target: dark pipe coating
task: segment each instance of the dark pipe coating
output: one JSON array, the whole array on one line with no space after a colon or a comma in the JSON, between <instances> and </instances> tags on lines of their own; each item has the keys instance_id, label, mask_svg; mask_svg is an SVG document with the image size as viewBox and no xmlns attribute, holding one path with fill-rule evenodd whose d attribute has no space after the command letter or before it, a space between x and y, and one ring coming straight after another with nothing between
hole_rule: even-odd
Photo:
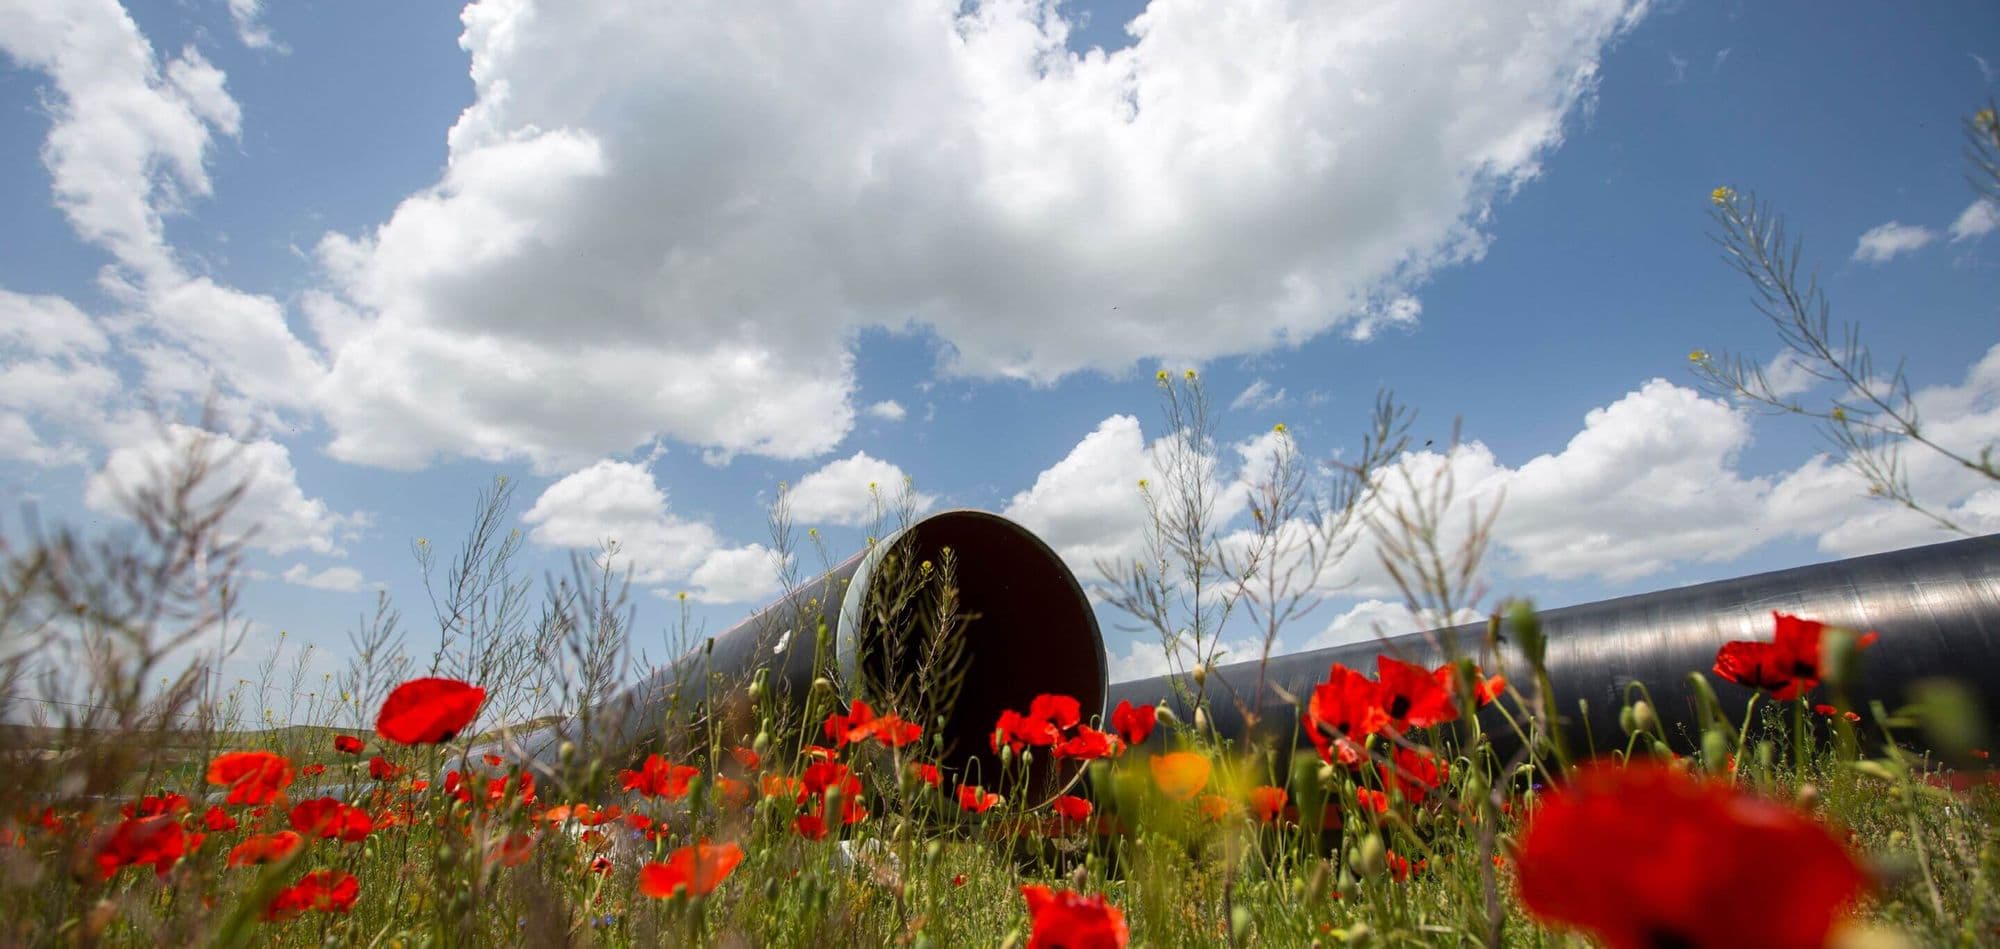
<instances>
[{"instance_id":1,"label":"dark pipe coating","mask_svg":"<svg viewBox=\"0 0 2000 949\"><path fill-rule=\"evenodd\" d=\"M2000 710L2000 535L1991 535L1543 611L1538 615L1547 640L1546 665L1575 750L1585 749L1585 723L1599 750L1624 745L1618 719L1628 682L1645 683L1673 740L1691 739L1695 714L1688 672L1706 672L1725 709L1741 709L1751 693L1710 673L1718 647L1729 640L1771 640L1774 610L1881 635L1879 643L1864 654L1853 703L1860 708L1872 697L1893 708L1904 700L1907 684L1928 677L1956 677L1973 689L1991 721ZM1273 743L1279 757L1306 743L1295 709L1280 696L1277 687L1305 700L1335 662L1373 675L1378 653L1432 667L1444 661L1434 645L1440 633L1434 630L1274 657L1260 671L1266 686L1258 693L1260 663L1253 661L1220 666L1206 676L1205 691L1184 677L1188 694L1205 694L1214 728L1232 740L1248 737L1238 698L1261 719L1259 740ZM1107 704L1167 702L1185 718L1190 712L1176 697L1170 676L1113 683ZM1477 658L1487 635L1484 623L1448 629L1463 653ZM1511 682L1524 683L1529 672L1510 644L1500 657ZM1578 710L1579 699L1588 702L1588 720ZM1487 657L1486 673L1503 670Z\"/></svg>"}]
</instances>

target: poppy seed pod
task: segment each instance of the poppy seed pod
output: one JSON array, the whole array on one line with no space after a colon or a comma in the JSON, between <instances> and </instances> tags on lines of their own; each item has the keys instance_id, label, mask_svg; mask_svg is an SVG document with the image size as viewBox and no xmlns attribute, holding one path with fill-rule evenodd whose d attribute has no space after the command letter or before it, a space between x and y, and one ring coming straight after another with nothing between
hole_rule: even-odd
<instances>
[{"instance_id":1,"label":"poppy seed pod","mask_svg":"<svg viewBox=\"0 0 2000 949\"><path fill-rule=\"evenodd\" d=\"M1517 640L1524 657L1533 665L1540 666L1545 661L1547 642L1532 604L1524 600L1517 600L1508 608L1508 621L1515 631Z\"/></svg>"},{"instance_id":2,"label":"poppy seed pod","mask_svg":"<svg viewBox=\"0 0 2000 949\"><path fill-rule=\"evenodd\" d=\"M1727 770L1730 735L1718 728L1709 730L1703 734L1702 749L1702 762L1707 770L1718 773Z\"/></svg>"},{"instance_id":3,"label":"poppy seed pod","mask_svg":"<svg viewBox=\"0 0 2000 949\"><path fill-rule=\"evenodd\" d=\"M1353 868L1361 877L1372 877L1380 875L1386 867L1387 849L1382 837L1376 833L1370 833L1361 840L1352 861Z\"/></svg>"},{"instance_id":4,"label":"poppy seed pod","mask_svg":"<svg viewBox=\"0 0 2000 949\"><path fill-rule=\"evenodd\" d=\"M1642 732L1651 733L1658 730L1659 722L1652 705L1645 700L1641 699L1634 703L1632 707L1633 718L1635 727Z\"/></svg>"},{"instance_id":5,"label":"poppy seed pod","mask_svg":"<svg viewBox=\"0 0 2000 949\"><path fill-rule=\"evenodd\" d=\"M1621 730L1628 735L1634 734L1637 730L1636 717L1632 707L1628 705L1621 709L1619 719Z\"/></svg>"},{"instance_id":6,"label":"poppy seed pod","mask_svg":"<svg viewBox=\"0 0 2000 949\"><path fill-rule=\"evenodd\" d=\"M1795 796L1795 802L1800 809L1808 811L1815 810L1820 802L1821 796L1819 790L1815 785L1809 783L1800 785Z\"/></svg>"},{"instance_id":7,"label":"poppy seed pod","mask_svg":"<svg viewBox=\"0 0 2000 949\"><path fill-rule=\"evenodd\" d=\"M1834 626L1826 626L1821 633L1820 658L1820 674L1825 683L1836 689L1845 688L1852 680L1858 664L1861 647L1860 637L1852 630Z\"/></svg>"}]
</instances>

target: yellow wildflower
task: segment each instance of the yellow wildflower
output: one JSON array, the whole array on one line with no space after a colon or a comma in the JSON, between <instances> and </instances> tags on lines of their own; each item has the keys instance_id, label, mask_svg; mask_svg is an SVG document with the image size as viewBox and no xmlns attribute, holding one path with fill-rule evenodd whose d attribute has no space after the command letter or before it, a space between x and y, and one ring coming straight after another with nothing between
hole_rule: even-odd
<instances>
[{"instance_id":1,"label":"yellow wildflower","mask_svg":"<svg viewBox=\"0 0 2000 949\"><path fill-rule=\"evenodd\" d=\"M1194 381L1197 377L1196 369L1190 368L1184 372L1185 379L1189 381Z\"/></svg>"},{"instance_id":2,"label":"yellow wildflower","mask_svg":"<svg viewBox=\"0 0 2000 949\"><path fill-rule=\"evenodd\" d=\"M1285 423L1280 422L1273 425L1273 431L1276 433L1283 434L1287 432L1287 427Z\"/></svg>"},{"instance_id":3,"label":"yellow wildflower","mask_svg":"<svg viewBox=\"0 0 2000 949\"><path fill-rule=\"evenodd\" d=\"M1977 113L1975 117L1975 121L1980 127L1991 129L2000 124L2000 118L1997 118L1994 110L1990 109L1985 109Z\"/></svg>"},{"instance_id":4,"label":"yellow wildflower","mask_svg":"<svg viewBox=\"0 0 2000 949\"><path fill-rule=\"evenodd\" d=\"M1691 351L1688 357L1691 362L1698 363L1703 363L1708 361L1710 357L1705 350L1697 348Z\"/></svg>"},{"instance_id":5,"label":"yellow wildflower","mask_svg":"<svg viewBox=\"0 0 2000 949\"><path fill-rule=\"evenodd\" d=\"M1721 186L1714 189L1711 194L1711 202L1718 207L1726 206L1736 197L1733 189L1727 186Z\"/></svg>"},{"instance_id":6,"label":"yellow wildflower","mask_svg":"<svg viewBox=\"0 0 2000 949\"><path fill-rule=\"evenodd\" d=\"M1168 381L1169 375L1166 369L1161 369L1156 374L1156 381L1164 385Z\"/></svg>"}]
</instances>

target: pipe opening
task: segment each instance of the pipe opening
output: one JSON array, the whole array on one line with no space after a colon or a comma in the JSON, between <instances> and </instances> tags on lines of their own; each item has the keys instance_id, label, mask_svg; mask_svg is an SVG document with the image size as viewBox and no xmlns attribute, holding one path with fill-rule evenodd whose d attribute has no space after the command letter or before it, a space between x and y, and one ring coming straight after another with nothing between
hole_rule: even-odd
<instances>
[{"instance_id":1,"label":"pipe opening","mask_svg":"<svg viewBox=\"0 0 2000 949\"><path fill-rule=\"evenodd\" d=\"M938 731L945 745L938 764L992 790L999 784L999 762L989 746L990 731L1003 709L1025 712L1036 694L1051 693L1076 697L1086 720L1103 714L1108 671L1100 633L1089 601L1061 559L1030 532L1004 518L978 511L951 511L925 518L887 542L885 551L864 563L866 598L843 610L840 633L843 665L859 670L867 695L892 697L906 714L924 715L926 732ZM948 552L954 568L955 612L965 619L957 629L960 652L956 664L936 637L941 580L921 581L924 562L934 576L944 571ZM1027 790L1037 803L1059 793L1081 770L1076 762L1057 763L1047 749L1038 749Z\"/></svg>"}]
</instances>

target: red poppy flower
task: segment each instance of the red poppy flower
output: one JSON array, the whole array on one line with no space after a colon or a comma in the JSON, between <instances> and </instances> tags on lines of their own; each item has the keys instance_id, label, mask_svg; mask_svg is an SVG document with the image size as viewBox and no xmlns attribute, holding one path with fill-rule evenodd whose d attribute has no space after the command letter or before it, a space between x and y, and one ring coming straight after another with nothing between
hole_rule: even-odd
<instances>
[{"instance_id":1,"label":"red poppy flower","mask_svg":"<svg viewBox=\"0 0 2000 949\"><path fill-rule=\"evenodd\" d=\"M1278 787L1266 785L1253 788L1249 794L1251 811L1259 822L1267 824L1276 823L1284 812L1289 799L1288 792Z\"/></svg>"},{"instance_id":2,"label":"red poppy flower","mask_svg":"<svg viewBox=\"0 0 2000 949\"><path fill-rule=\"evenodd\" d=\"M1863 719L1857 712L1850 710L1843 712L1830 704L1815 704L1814 709L1815 713L1827 717L1841 716L1851 723L1858 723Z\"/></svg>"},{"instance_id":3,"label":"red poppy flower","mask_svg":"<svg viewBox=\"0 0 2000 949\"><path fill-rule=\"evenodd\" d=\"M714 780L718 798L727 807L745 807L751 803L753 792L748 784L719 774Z\"/></svg>"},{"instance_id":4,"label":"red poppy flower","mask_svg":"<svg viewBox=\"0 0 2000 949\"><path fill-rule=\"evenodd\" d=\"M525 863L532 857L534 846L534 837L525 833L514 833L496 842L488 853L485 859L488 864L498 864L505 867L516 867Z\"/></svg>"},{"instance_id":5,"label":"red poppy flower","mask_svg":"<svg viewBox=\"0 0 2000 949\"><path fill-rule=\"evenodd\" d=\"M488 779L485 783L485 803L490 807L505 802L510 784L517 788L519 801L524 805L532 805L535 800L534 774L525 772L513 777L500 777Z\"/></svg>"},{"instance_id":6,"label":"red poppy flower","mask_svg":"<svg viewBox=\"0 0 2000 949\"><path fill-rule=\"evenodd\" d=\"M794 828L803 838L816 841L824 839L828 832L828 827L823 817L815 813L801 813L794 820Z\"/></svg>"},{"instance_id":7,"label":"red poppy flower","mask_svg":"<svg viewBox=\"0 0 2000 949\"><path fill-rule=\"evenodd\" d=\"M1838 914L1868 886L1863 871L1834 836L1807 816L1724 783L1698 779L1664 764L1636 764L1623 768L1598 763L1581 768L1534 813L1522 838L1515 860L1521 900L1532 913L1548 921L1588 930L1613 947L1712 946L1818 947L1824 944ZM1607 872L1607 858L1645 872Z\"/></svg>"},{"instance_id":8,"label":"red poppy flower","mask_svg":"<svg viewBox=\"0 0 2000 949\"><path fill-rule=\"evenodd\" d=\"M984 813L1000 802L1002 798L995 793L983 791L984 789L974 785L960 785L957 790L958 803L963 810L975 813Z\"/></svg>"},{"instance_id":9,"label":"red poppy flower","mask_svg":"<svg viewBox=\"0 0 2000 949\"><path fill-rule=\"evenodd\" d=\"M867 818L868 812L865 807L862 783L847 766L834 762L821 761L808 766L800 783L797 802L803 806L814 800L818 801L819 815L823 820L828 796L833 795L839 798L841 810L840 819L843 824L855 824Z\"/></svg>"},{"instance_id":10,"label":"red poppy flower","mask_svg":"<svg viewBox=\"0 0 2000 949\"><path fill-rule=\"evenodd\" d=\"M293 782L293 767L287 758L267 751L226 752L212 760L205 776L209 783L230 785L230 791L226 798L227 804L266 804L278 797L281 791Z\"/></svg>"},{"instance_id":11,"label":"red poppy flower","mask_svg":"<svg viewBox=\"0 0 2000 949\"><path fill-rule=\"evenodd\" d=\"M1135 746L1143 744L1156 725L1157 709L1152 705L1133 706L1128 700L1122 700L1112 712L1111 721L1113 728L1128 746Z\"/></svg>"},{"instance_id":12,"label":"red poppy flower","mask_svg":"<svg viewBox=\"0 0 2000 949\"><path fill-rule=\"evenodd\" d=\"M995 728L990 738L990 745L996 754L1003 743L1019 753L1029 746L1046 746L1054 744L1061 740L1060 730L1049 722L1026 717L1013 710L1003 710L996 723Z\"/></svg>"},{"instance_id":13,"label":"red poppy flower","mask_svg":"<svg viewBox=\"0 0 2000 949\"><path fill-rule=\"evenodd\" d=\"M1070 728L1080 723L1081 710L1079 701L1071 696L1052 694L1040 694L1031 701L1029 716L1031 720L1049 723L1059 730Z\"/></svg>"},{"instance_id":14,"label":"red poppy flower","mask_svg":"<svg viewBox=\"0 0 2000 949\"><path fill-rule=\"evenodd\" d=\"M1399 732L1412 728L1428 728L1455 720L1459 716L1448 688L1433 671L1383 655L1378 655L1377 664L1380 695L1379 702L1388 717L1390 727Z\"/></svg>"},{"instance_id":15,"label":"red poppy flower","mask_svg":"<svg viewBox=\"0 0 2000 949\"><path fill-rule=\"evenodd\" d=\"M620 788L627 790L635 790L645 796L676 800L686 796L690 789L690 781L701 772L695 767L672 764L656 753L648 756L639 770L621 770L620 775Z\"/></svg>"},{"instance_id":16,"label":"red poppy flower","mask_svg":"<svg viewBox=\"0 0 2000 949\"><path fill-rule=\"evenodd\" d=\"M1774 611L1774 637L1772 642L1731 641L1719 648L1714 669L1719 676L1738 685L1767 691L1774 700L1785 701L1795 699L1816 687L1821 677L1820 661L1824 624ZM1857 648L1867 648L1879 640L1879 634L1870 632L1859 637Z\"/></svg>"},{"instance_id":17,"label":"red poppy flower","mask_svg":"<svg viewBox=\"0 0 2000 949\"><path fill-rule=\"evenodd\" d=\"M593 858L589 865L590 872L598 874L608 874L613 868L613 863L609 857L600 855Z\"/></svg>"},{"instance_id":18,"label":"red poppy flower","mask_svg":"<svg viewBox=\"0 0 2000 949\"><path fill-rule=\"evenodd\" d=\"M1386 856L1386 863L1393 882L1404 882L1414 874L1422 873L1427 868L1427 860L1419 859L1413 863L1404 856L1393 851L1387 851Z\"/></svg>"},{"instance_id":19,"label":"red poppy flower","mask_svg":"<svg viewBox=\"0 0 2000 949\"><path fill-rule=\"evenodd\" d=\"M1031 930L1027 949L1121 949L1128 943L1129 933L1121 911L1107 902L1101 894L1087 896L1075 892L1031 884L1021 887L1030 915Z\"/></svg>"},{"instance_id":20,"label":"red poppy flower","mask_svg":"<svg viewBox=\"0 0 2000 949\"><path fill-rule=\"evenodd\" d=\"M1356 792L1357 802L1360 807L1381 814L1386 813L1389 807L1389 796L1384 792L1360 787Z\"/></svg>"},{"instance_id":21,"label":"red poppy flower","mask_svg":"<svg viewBox=\"0 0 2000 949\"><path fill-rule=\"evenodd\" d=\"M308 873L296 884L279 892L266 909L264 916L265 920L280 920L287 919L309 911L349 913L358 897L359 881L353 874L322 870Z\"/></svg>"},{"instance_id":22,"label":"red poppy flower","mask_svg":"<svg viewBox=\"0 0 2000 949\"><path fill-rule=\"evenodd\" d=\"M1088 818L1094 809L1090 801L1073 795L1061 795L1051 802L1051 809L1063 820L1071 822L1081 822Z\"/></svg>"},{"instance_id":23,"label":"red poppy flower","mask_svg":"<svg viewBox=\"0 0 2000 949\"><path fill-rule=\"evenodd\" d=\"M359 755L364 749L364 743L359 737L346 735L336 735L334 739L334 748L339 753Z\"/></svg>"},{"instance_id":24,"label":"red poppy flower","mask_svg":"<svg viewBox=\"0 0 2000 949\"><path fill-rule=\"evenodd\" d=\"M302 834L324 838L337 838L345 842L359 842L366 839L374 828L373 818L364 809L350 806L334 798L324 797L302 802L293 808L289 816L292 827Z\"/></svg>"},{"instance_id":25,"label":"red poppy flower","mask_svg":"<svg viewBox=\"0 0 2000 949\"><path fill-rule=\"evenodd\" d=\"M803 786L799 779L786 775L772 773L763 775L760 781L760 791L766 797L795 798L802 796Z\"/></svg>"},{"instance_id":26,"label":"red poppy flower","mask_svg":"<svg viewBox=\"0 0 2000 949\"><path fill-rule=\"evenodd\" d=\"M378 754L370 758L368 764L369 776L376 781L389 781L401 775L406 769L397 766Z\"/></svg>"},{"instance_id":27,"label":"red poppy flower","mask_svg":"<svg viewBox=\"0 0 2000 949\"><path fill-rule=\"evenodd\" d=\"M452 739L474 719L485 697L485 690L457 680L441 678L419 678L401 684L385 698L376 723L377 733L386 740L406 745L443 743Z\"/></svg>"},{"instance_id":28,"label":"red poppy flower","mask_svg":"<svg viewBox=\"0 0 2000 949\"><path fill-rule=\"evenodd\" d=\"M185 796L173 793L166 793L161 795L146 795L136 804L122 805L120 809L121 816L128 818L141 818L184 813L190 810L191 805Z\"/></svg>"},{"instance_id":29,"label":"red poppy flower","mask_svg":"<svg viewBox=\"0 0 2000 949\"><path fill-rule=\"evenodd\" d=\"M761 763L761 758L751 747L738 746L731 749L731 753L734 758L746 771L753 772L757 771Z\"/></svg>"},{"instance_id":30,"label":"red poppy flower","mask_svg":"<svg viewBox=\"0 0 2000 949\"><path fill-rule=\"evenodd\" d=\"M1445 774L1437 757L1428 752L1398 747L1392 757L1392 763L1379 768L1384 788L1393 788L1404 800L1421 801L1442 782Z\"/></svg>"},{"instance_id":31,"label":"red poppy flower","mask_svg":"<svg viewBox=\"0 0 2000 949\"><path fill-rule=\"evenodd\" d=\"M287 830L265 835L252 835L229 851L226 862L227 867L238 867L265 864L283 860L302 845L303 839L300 834Z\"/></svg>"},{"instance_id":32,"label":"red poppy flower","mask_svg":"<svg viewBox=\"0 0 2000 949\"><path fill-rule=\"evenodd\" d=\"M201 835L188 835L173 815L162 815L125 819L115 826L97 846L94 858L104 879L111 879L122 867L152 864L157 874L163 877L186 852L199 844Z\"/></svg>"},{"instance_id":33,"label":"red poppy flower","mask_svg":"<svg viewBox=\"0 0 2000 949\"><path fill-rule=\"evenodd\" d=\"M1359 764L1363 757L1361 742L1390 723L1389 717L1381 703L1381 688L1377 681L1335 662L1330 669L1327 681L1316 685L1302 716L1302 723L1323 761L1351 766Z\"/></svg>"},{"instance_id":34,"label":"red poppy flower","mask_svg":"<svg viewBox=\"0 0 2000 949\"><path fill-rule=\"evenodd\" d=\"M937 766L925 763L912 763L911 768L918 780L933 787L939 787L941 783L941 771Z\"/></svg>"},{"instance_id":35,"label":"red poppy flower","mask_svg":"<svg viewBox=\"0 0 2000 949\"><path fill-rule=\"evenodd\" d=\"M1476 665L1473 670L1473 696L1477 705L1483 708L1504 693L1506 682L1504 675L1498 674L1487 678ZM1441 685L1455 693L1459 687L1455 665L1448 663L1437 668L1432 672Z\"/></svg>"},{"instance_id":36,"label":"red poppy flower","mask_svg":"<svg viewBox=\"0 0 2000 949\"><path fill-rule=\"evenodd\" d=\"M239 825L237 819L230 815L217 804L207 809L203 816L203 824L208 831L223 832L236 829Z\"/></svg>"},{"instance_id":37,"label":"red poppy flower","mask_svg":"<svg viewBox=\"0 0 2000 949\"><path fill-rule=\"evenodd\" d=\"M867 728L875 719L875 712L865 701L857 699L851 705L849 711L843 714L837 711L829 714L823 725L823 731L830 740L834 741L836 748L843 747L850 742L862 740L867 736Z\"/></svg>"},{"instance_id":38,"label":"red poppy flower","mask_svg":"<svg viewBox=\"0 0 2000 949\"><path fill-rule=\"evenodd\" d=\"M919 740L922 734L922 727L914 723L908 722L893 714L889 714L877 718L869 730L872 737L884 746L895 748L904 747Z\"/></svg>"},{"instance_id":39,"label":"red poppy flower","mask_svg":"<svg viewBox=\"0 0 2000 949\"><path fill-rule=\"evenodd\" d=\"M712 845L703 840L693 845L683 847L670 854L664 863L648 863L639 870L639 890L642 895L658 898L671 897L683 890L694 896L708 895L744 860L744 851L735 843Z\"/></svg>"},{"instance_id":40,"label":"red poppy flower","mask_svg":"<svg viewBox=\"0 0 2000 949\"><path fill-rule=\"evenodd\" d=\"M1211 762L1201 754L1193 752L1174 752L1149 758L1149 765L1154 782L1164 795L1177 800L1185 801L1192 798L1206 786L1212 769Z\"/></svg>"},{"instance_id":41,"label":"red poppy flower","mask_svg":"<svg viewBox=\"0 0 2000 949\"><path fill-rule=\"evenodd\" d=\"M327 769L326 765L319 763L304 765L299 771L300 776L310 777L317 776L325 773Z\"/></svg>"},{"instance_id":42,"label":"red poppy flower","mask_svg":"<svg viewBox=\"0 0 2000 949\"><path fill-rule=\"evenodd\" d=\"M829 789L838 789L844 796L857 796L862 788L860 781L845 764L821 761L808 765L800 780L800 797L824 795Z\"/></svg>"},{"instance_id":43,"label":"red poppy flower","mask_svg":"<svg viewBox=\"0 0 2000 949\"><path fill-rule=\"evenodd\" d=\"M1056 749L1056 753L1060 756L1089 760L1107 757L1117 754L1119 749L1117 739L1107 733L1092 728L1086 725L1078 725L1076 736L1061 743Z\"/></svg>"},{"instance_id":44,"label":"red poppy flower","mask_svg":"<svg viewBox=\"0 0 2000 949\"><path fill-rule=\"evenodd\" d=\"M1213 793L1204 793L1199 796L1197 804L1204 817L1212 822L1220 822L1230 817L1236 810L1235 804L1229 799L1221 795Z\"/></svg>"}]
</instances>

